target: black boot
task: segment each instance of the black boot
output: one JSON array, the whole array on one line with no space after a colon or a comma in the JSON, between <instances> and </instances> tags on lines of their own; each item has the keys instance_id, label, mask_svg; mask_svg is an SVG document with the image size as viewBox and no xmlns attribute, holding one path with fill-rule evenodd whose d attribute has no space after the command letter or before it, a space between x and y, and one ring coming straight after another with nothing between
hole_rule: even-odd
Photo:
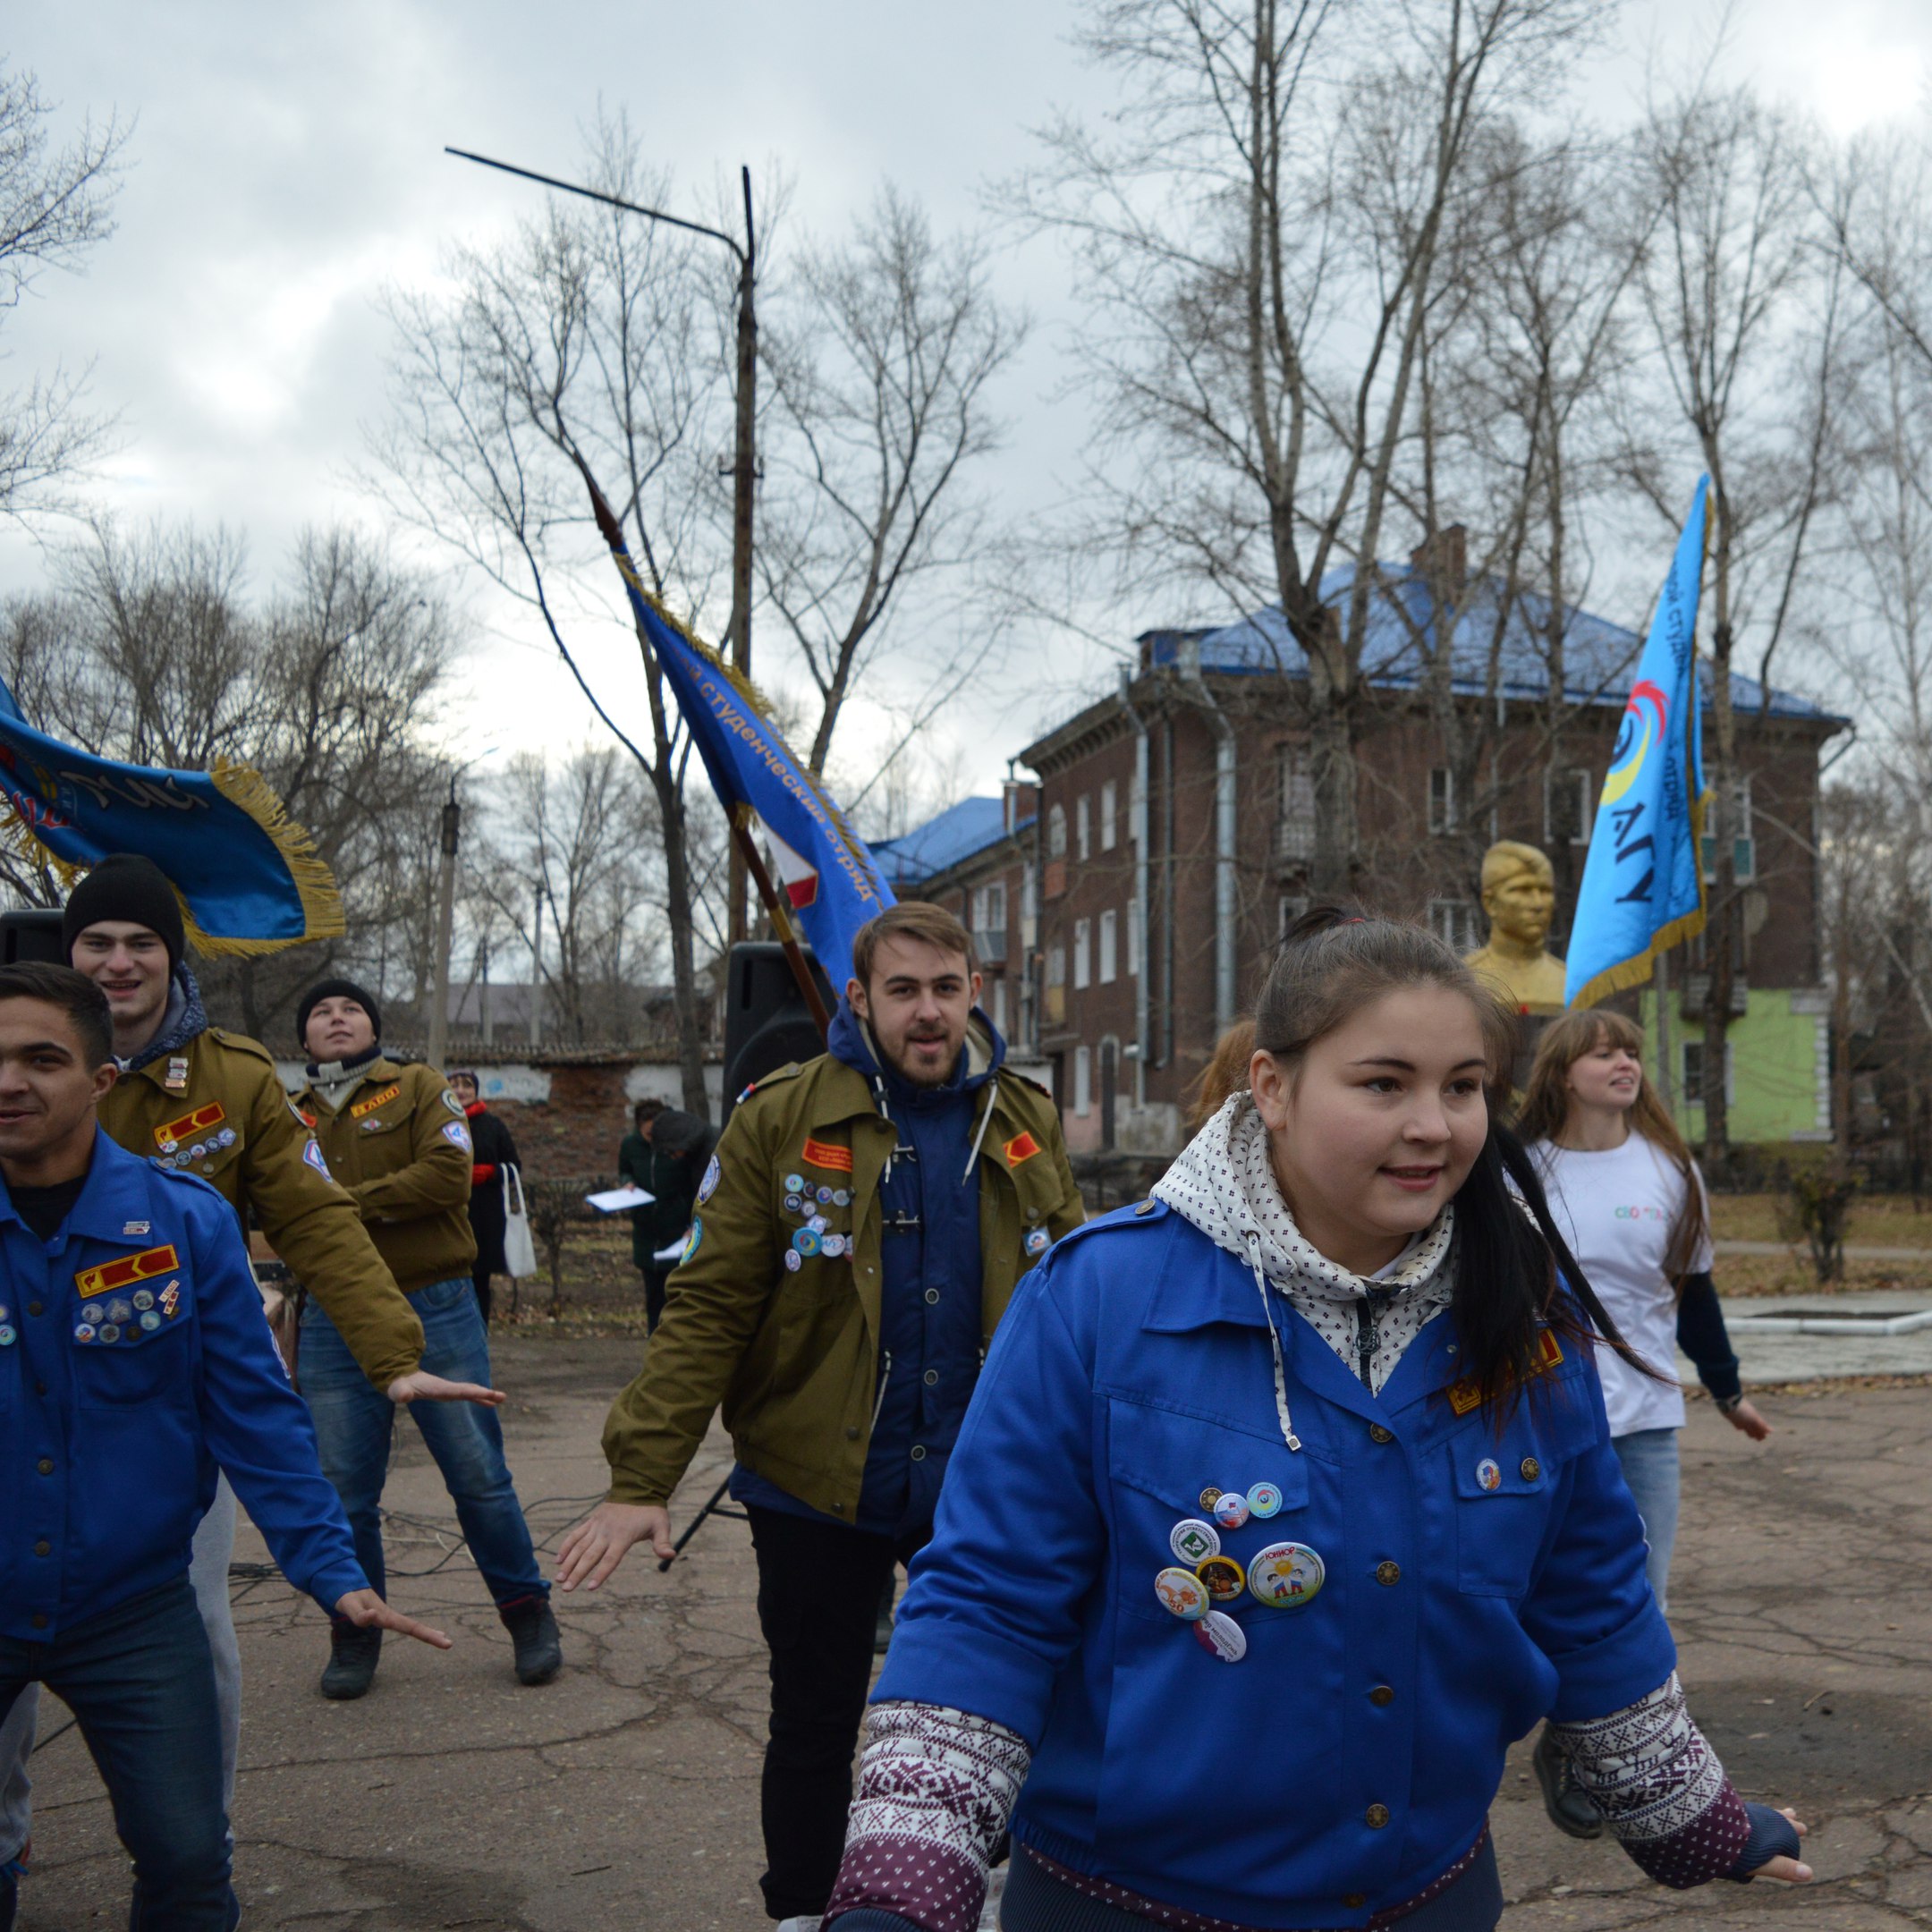
<instances>
[{"instance_id":1,"label":"black boot","mask_svg":"<svg viewBox=\"0 0 1932 1932\"><path fill-rule=\"evenodd\" d=\"M1594 1840L1602 1836L1605 1827L1603 1817L1575 1776L1567 1755L1559 1748L1550 1727L1546 1724L1538 1736L1534 1753L1534 1767L1548 1817L1558 1829L1577 1839Z\"/></svg>"},{"instance_id":2,"label":"black boot","mask_svg":"<svg viewBox=\"0 0 1932 1932\"><path fill-rule=\"evenodd\" d=\"M500 1608L499 1616L513 1638L516 1674L523 1685L539 1685L552 1681L562 1669L561 1634L546 1596L528 1597Z\"/></svg>"},{"instance_id":3,"label":"black boot","mask_svg":"<svg viewBox=\"0 0 1932 1932\"><path fill-rule=\"evenodd\" d=\"M369 1690L378 1663L382 1640L382 1630L340 1623L332 1625L330 1660L321 1675L319 1687L324 1697L344 1701L360 1698Z\"/></svg>"}]
</instances>

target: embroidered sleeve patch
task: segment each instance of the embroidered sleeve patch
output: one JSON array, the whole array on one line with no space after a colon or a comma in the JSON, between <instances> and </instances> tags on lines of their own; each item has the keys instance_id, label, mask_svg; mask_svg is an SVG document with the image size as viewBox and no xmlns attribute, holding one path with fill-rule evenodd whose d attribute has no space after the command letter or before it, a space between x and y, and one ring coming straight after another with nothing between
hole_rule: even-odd
<instances>
[{"instance_id":1,"label":"embroidered sleeve patch","mask_svg":"<svg viewBox=\"0 0 1932 1932\"><path fill-rule=\"evenodd\" d=\"M453 1145L466 1152L472 1151L471 1143L467 1129L462 1123L452 1121L445 1123L442 1129L443 1136Z\"/></svg>"},{"instance_id":2,"label":"embroidered sleeve patch","mask_svg":"<svg viewBox=\"0 0 1932 1932\"><path fill-rule=\"evenodd\" d=\"M402 1090L400 1083L394 1083L377 1094L352 1105L350 1110L351 1117L359 1120L380 1108L399 1097Z\"/></svg>"},{"instance_id":3,"label":"embroidered sleeve patch","mask_svg":"<svg viewBox=\"0 0 1932 1932\"><path fill-rule=\"evenodd\" d=\"M317 1140L311 1137L306 1142L302 1150L302 1160L326 1181L332 1179L325 1157Z\"/></svg>"},{"instance_id":4,"label":"embroidered sleeve patch","mask_svg":"<svg viewBox=\"0 0 1932 1932\"><path fill-rule=\"evenodd\" d=\"M154 1140L165 1151L170 1144L186 1140L206 1129L221 1124L226 1118L224 1108L218 1102L210 1102L197 1109L154 1129Z\"/></svg>"},{"instance_id":5,"label":"embroidered sleeve patch","mask_svg":"<svg viewBox=\"0 0 1932 1932\"><path fill-rule=\"evenodd\" d=\"M1023 1131L1004 1144L1003 1151L1006 1164L1010 1169L1039 1154L1043 1150L1030 1131Z\"/></svg>"},{"instance_id":6,"label":"embroidered sleeve patch","mask_svg":"<svg viewBox=\"0 0 1932 1932\"><path fill-rule=\"evenodd\" d=\"M77 1289L83 1297L93 1297L157 1275L179 1270L182 1265L175 1246L165 1244L76 1272L74 1278Z\"/></svg>"},{"instance_id":7,"label":"embroidered sleeve patch","mask_svg":"<svg viewBox=\"0 0 1932 1932\"><path fill-rule=\"evenodd\" d=\"M848 1174L852 1171L852 1156L850 1148L823 1143L809 1137L804 1143L801 1157L805 1163L827 1170Z\"/></svg>"}]
</instances>

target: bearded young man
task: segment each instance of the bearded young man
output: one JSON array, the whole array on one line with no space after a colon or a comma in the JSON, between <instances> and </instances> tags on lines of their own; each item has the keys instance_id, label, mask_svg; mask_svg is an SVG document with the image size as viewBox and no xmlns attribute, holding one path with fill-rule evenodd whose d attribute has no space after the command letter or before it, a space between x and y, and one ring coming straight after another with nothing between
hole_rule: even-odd
<instances>
[{"instance_id":1,"label":"bearded young man","mask_svg":"<svg viewBox=\"0 0 1932 1932\"><path fill-rule=\"evenodd\" d=\"M908 902L868 922L854 939L853 969L824 1055L764 1078L741 1098L699 1188L691 1234L641 1373L613 1406L603 1442L613 1476L609 1499L563 1541L558 1560L563 1589L600 1585L640 1539L661 1559L673 1555L666 1504L721 1403L738 1457L731 1488L749 1514L759 1574L758 1616L771 1654L772 1711L762 1789L767 1915L800 1932L818 1924L843 1850L853 1754L870 1674L877 1606L891 1569L929 1539L941 1482L992 1334L1021 1275L1084 1216L1050 1094L1003 1066L1005 1045L982 1012L965 928L939 907Z\"/></svg>"}]
</instances>

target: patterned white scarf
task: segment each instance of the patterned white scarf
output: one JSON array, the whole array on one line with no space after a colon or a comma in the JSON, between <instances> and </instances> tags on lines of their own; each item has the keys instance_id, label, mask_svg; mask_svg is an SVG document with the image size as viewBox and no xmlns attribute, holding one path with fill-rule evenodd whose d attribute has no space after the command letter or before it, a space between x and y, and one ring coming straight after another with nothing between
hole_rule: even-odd
<instances>
[{"instance_id":1,"label":"patterned white scarf","mask_svg":"<svg viewBox=\"0 0 1932 1932\"><path fill-rule=\"evenodd\" d=\"M1454 1212L1450 1205L1388 1267L1371 1277L1361 1277L1320 1254L1301 1234L1279 1189L1270 1163L1267 1131L1248 1091L1233 1096L1182 1153L1151 1192L1224 1249L1242 1258L1308 1321L1350 1368L1359 1374L1360 1309L1373 1297L1375 1340L1369 1371L1370 1387L1378 1394L1414 1337L1452 1301L1453 1281L1448 1265Z\"/></svg>"}]
</instances>

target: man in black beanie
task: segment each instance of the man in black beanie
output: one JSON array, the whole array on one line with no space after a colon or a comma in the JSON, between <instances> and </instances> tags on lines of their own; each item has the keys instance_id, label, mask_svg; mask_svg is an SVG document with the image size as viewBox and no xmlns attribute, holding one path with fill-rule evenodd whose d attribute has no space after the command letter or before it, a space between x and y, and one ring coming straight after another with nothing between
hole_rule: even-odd
<instances>
[{"instance_id":1,"label":"man in black beanie","mask_svg":"<svg viewBox=\"0 0 1932 1932\"><path fill-rule=\"evenodd\" d=\"M453 1382L422 1370L423 1327L366 1233L355 1205L332 1179L312 1134L282 1088L272 1056L256 1041L209 1026L184 950L182 906L168 878L147 858L120 853L100 860L73 890L63 916L64 942L71 963L100 986L109 1000L120 1079L97 1108L101 1127L116 1144L158 1165L200 1175L226 1198L246 1227L250 1211L270 1245L337 1326L367 1381L397 1404L420 1400L501 1403L502 1395L479 1384ZM213 1652L221 1717L225 1798L232 1806L240 1716L240 1661L226 1586L236 1525L234 1496L224 1479L194 1538L191 1577ZM0 1868L21 1856L30 1823L26 1762L33 1745L38 1691L30 1686L0 1721Z\"/></svg>"},{"instance_id":2,"label":"man in black beanie","mask_svg":"<svg viewBox=\"0 0 1932 1932\"><path fill-rule=\"evenodd\" d=\"M489 1378L489 1344L470 1280L477 1250L468 1215L474 1152L462 1104L436 1068L389 1059L381 1052L377 1002L364 987L339 977L312 986L298 1003L298 1027L311 1063L298 1104L314 1129L330 1169L360 1208L374 1243L425 1326L425 1360L450 1377ZM453 1501L470 1554L513 1644L515 1674L525 1685L550 1682L563 1665L559 1632L494 1414L475 1410L418 1411L414 1418ZM302 1314L301 1371L324 1470L340 1495L360 1560L374 1583L386 1573L379 1508L394 1439L393 1414L367 1385L326 1311L312 1303ZM337 1617L323 1688L337 1697L360 1695L374 1678L382 1632Z\"/></svg>"}]
</instances>

